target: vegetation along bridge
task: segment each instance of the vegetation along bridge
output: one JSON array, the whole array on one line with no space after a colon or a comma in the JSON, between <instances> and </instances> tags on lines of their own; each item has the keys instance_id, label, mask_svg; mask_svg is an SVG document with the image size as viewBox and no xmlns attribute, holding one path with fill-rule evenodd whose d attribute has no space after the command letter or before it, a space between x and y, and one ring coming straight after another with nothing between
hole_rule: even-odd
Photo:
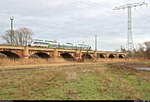
<instances>
[{"instance_id":1,"label":"vegetation along bridge","mask_svg":"<svg viewBox=\"0 0 150 102\"><path fill-rule=\"evenodd\" d=\"M0 45L0 57L3 58L63 58L67 60L72 60L81 61L85 59L92 59L109 58L123 58L127 57L127 53L116 52L104 51L99 51L87 50L89 51L85 50L80 50L64 49L50 48L34 47L15 46L4 45Z\"/></svg>"}]
</instances>

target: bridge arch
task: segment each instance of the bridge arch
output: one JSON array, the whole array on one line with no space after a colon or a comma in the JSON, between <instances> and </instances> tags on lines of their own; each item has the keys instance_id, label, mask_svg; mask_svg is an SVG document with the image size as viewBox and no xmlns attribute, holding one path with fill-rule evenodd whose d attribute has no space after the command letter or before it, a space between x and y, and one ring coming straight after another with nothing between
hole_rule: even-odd
<instances>
[{"instance_id":1,"label":"bridge arch","mask_svg":"<svg viewBox=\"0 0 150 102\"><path fill-rule=\"evenodd\" d=\"M104 54L100 54L99 53L98 58L105 58L105 55Z\"/></svg>"},{"instance_id":2,"label":"bridge arch","mask_svg":"<svg viewBox=\"0 0 150 102\"><path fill-rule=\"evenodd\" d=\"M10 51L2 51L0 52L2 56L2 54L5 55L6 55L5 57L6 59L6 56L8 57L7 58L16 59L21 57L17 54Z\"/></svg>"},{"instance_id":3,"label":"bridge arch","mask_svg":"<svg viewBox=\"0 0 150 102\"><path fill-rule=\"evenodd\" d=\"M108 58L112 58L110 59L115 58L115 55L114 54L110 54Z\"/></svg>"},{"instance_id":4,"label":"bridge arch","mask_svg":"<svg viewBox=\"0 0 150 102\"><path fill-rule=\"evenodd\" d=\"M47 59L51 57L46 53L42 52L41 52L37 52L29 56L29 58L40 58Z\"/></svg>"},{"instance_id":5,"label":"bridge arch","mask_svg":"<svg viewBox=\"0 0 150 102\"><path fill-rule=\"evenodd\" d=\"M59 55L65 59L65 60L69 61L73 61L74 59L74 58L71 54L67 53L62 53Z\"/></svg>"},{"instance_id":6,"label":"bridge arch","mask_svg":"<svg viewBox=\"0 0 150 102\"><path fill-rule=\"evenodd\" d=\"M0 58L8 58L7 55L6 55L2 53L0 53Z\"/></svg>"},{"instance_id":7,"label":"bridge arch","mask_svg":"<svg viewBox=\"0 0 150 102\"><path fill-rule=\"evenodd\" d=\"M121 59L125 57L121 54L120 53L118 57Z\"/></svg>"},{"instance_id":8,"label":"bridge arch","mask_svg":"<svg viewBox=\"0 0 150 102\"><path fill-rule=\"evenodd\" d=\"M86 53L82 55L82 60L84 61L86 59L91 60L92 58L93 57L89 54Z\"/></svg>"}]
</instances>

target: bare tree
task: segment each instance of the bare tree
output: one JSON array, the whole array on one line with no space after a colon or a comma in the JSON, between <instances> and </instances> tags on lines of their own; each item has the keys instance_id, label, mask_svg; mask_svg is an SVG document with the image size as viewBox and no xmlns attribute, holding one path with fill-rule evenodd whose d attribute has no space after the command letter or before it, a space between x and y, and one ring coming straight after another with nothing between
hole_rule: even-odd
<instances>
[{"instance_id":1,"label":"bare tree","mask_svg":"<svg viewBox=\"0 0 150 102\"><path fill-rule=\"evenodd\" d=\"M150 41L148 41L141 44L138 44L139 47L137 47L139 48L134 50L136 51L133 51L134 56L140 58L141 57L142 58L143 56L144 60L146 58L150 59Z\"/></svg>"},{"instance_id":2,"label":"bare tree","mask_svg":"<svg viewBox=\"0 0 150 102\"><path fill-rule=\"evenodd\" d=\"M18 29L14 31L13 30L13 34L11 30L7 30L3 36L2 34L2 39L6 41L6 43L10 45L14 45L27 46L28 41L31 40L32 40L32 38L33 32L28 28L24 28L26 27Z\"/></svg>"},{"instance_id":3,"label":"bare tree","mask_svg":"<svg viewBox=\"0 0 150 102\"><path fill-rule=\"evenodd\" d=\"M145 55L146 53L147 58L149 58L150 60L150 41L148 41L144 43L146 48Z\"/></svg>"},{"instance_id":4,"label":"bare tree","mask_svg":"<svg viewBox=\"0 0 150 102\"><path fill-rule=\"evenodd\" d=\"M126 52L127 52L125 48L122 46L120 46L120 51L125 53Z\"/></svg>"},{"instance_id":5,"label":"bare tree","mask_svg":"<svg viewBox=\"0 0 150 102\"><path fill-rule=\"evenodd\" d=\"M150 49L150 41L148 41L144 43L146 47L146 49Z\"/></svg>"},{"instance_id":6,"label":"bare tree","mask_svg":"<svg viewBox=\"0 0 150 102\"><path fill-rule=\"evenodd\" d=\"M139 54L136 54L140 57L144 57L145 59L145 49L144 51L145 47L144 49L144 44L138 44L139 46L137 53Z\"/></svg>"},{"instance_id":7,"label":"bare tree","mask_svg":"<svg viewBox=\"0 0 150 102\"><path fill-rule=\"evenodd\" d=\"M5 33L5 35L2 35L1 38L6 41L7 44L12 44L12 37L13 39L12 35L11 30L7 30Z\"/></svg>"}]
</instances>

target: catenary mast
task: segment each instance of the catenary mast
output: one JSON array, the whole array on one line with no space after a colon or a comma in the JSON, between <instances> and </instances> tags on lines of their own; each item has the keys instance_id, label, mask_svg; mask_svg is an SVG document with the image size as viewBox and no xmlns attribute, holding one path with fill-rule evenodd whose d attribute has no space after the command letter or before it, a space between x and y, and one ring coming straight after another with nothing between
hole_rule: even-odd
<instances>
[{"instance_id":1,"label":"catenary mast","mask_svg":"<svg viewBox=\"0 0 150 102\"><path fill-rule=\"evenodd\" d=\"M116 6L113 10L127 9L128 9L128 32L127 36L128 34L127 41L127 47L128 51L132 51L134 48L133 40L132 31L132 8L135 7L139 6L148 5L147 3L143 2L142 3L138 3L128 4L117 7Z\"/></svg>"}]
</instances>

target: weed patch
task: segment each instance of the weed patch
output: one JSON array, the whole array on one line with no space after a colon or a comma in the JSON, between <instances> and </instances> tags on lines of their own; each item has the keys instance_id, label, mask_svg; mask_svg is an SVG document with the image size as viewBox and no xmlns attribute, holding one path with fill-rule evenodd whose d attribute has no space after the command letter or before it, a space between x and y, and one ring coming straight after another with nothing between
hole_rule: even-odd
<instances>
[{"instance_id":1,"label":"weed patch","mask_svg":"<svg viewBox=\"0 0 150 102\"><path fill-rule=\"evenodd\" d=\"M149 72L145 72L141 71L131 70L127 68L123 68L114 66L112 66L102 63L93 63L89 64L76 65L68 66L57 66L49 68L45 70L31 70L1 71L0 74L0 99L3 100L14 100L18 99L25 100L31 99L38 100L131 100L131 99L135 100L139 99L144 100L148 100L150 99L149 92L150 94L150 89L149 87L150 83L150 79Z\"/></svg>"}]
</instances>

